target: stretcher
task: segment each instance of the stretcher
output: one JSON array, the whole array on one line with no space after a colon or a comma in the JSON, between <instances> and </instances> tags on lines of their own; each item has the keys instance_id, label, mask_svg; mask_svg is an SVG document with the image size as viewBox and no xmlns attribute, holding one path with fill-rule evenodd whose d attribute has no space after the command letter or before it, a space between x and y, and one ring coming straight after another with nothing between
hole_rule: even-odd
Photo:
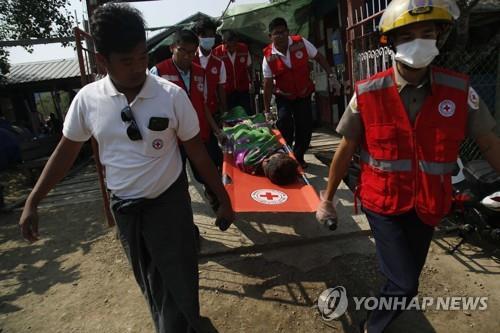
<instances>
[{"instance_id":1,"label":"stretcher","mask_svg":"<svg viewBox=\"0 0 500 333\"><path fill-rule=\"evenodd\" d=\"M233 209L236 213L247 212L299 212L303 213L315 211L319 203L319 198L315 190L310 184L300 167L300 177L297 177L297 182L291 185L281 186L273 184L267 177L245 173L236 166L232 155L224 153L224 159L222 173L224 185L230 197ZM274 129L274 133L287 152L294 158L293 154L278 130Z\"/></svg>"}]
</instances>

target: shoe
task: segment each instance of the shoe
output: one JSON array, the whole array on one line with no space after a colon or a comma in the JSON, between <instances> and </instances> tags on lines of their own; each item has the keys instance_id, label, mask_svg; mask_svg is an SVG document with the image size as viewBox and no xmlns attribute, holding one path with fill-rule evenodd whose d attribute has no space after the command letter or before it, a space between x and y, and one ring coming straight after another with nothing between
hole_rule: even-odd
<instances>
[{"instance_id":1,"label":"shoe","mask_svg":"<svg viewBox=\"0 0 500 333\"><path fill-rule=\"evenodd\" d=\"M206 187L205 186L204 194L210 206L214 212L217 212L218 208L219 208L220 204L215 194Z\"/></svg>"}]
</instances>

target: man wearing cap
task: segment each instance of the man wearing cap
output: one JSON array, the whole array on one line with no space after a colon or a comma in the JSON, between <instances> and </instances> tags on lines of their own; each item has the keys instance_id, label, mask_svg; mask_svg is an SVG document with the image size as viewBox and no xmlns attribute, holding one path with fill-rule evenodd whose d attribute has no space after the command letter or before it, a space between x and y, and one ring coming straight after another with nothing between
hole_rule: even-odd
<instances>
[{"instance_id":1,"label":"man wearing cap","mask_svg":"<svg viewBox=\"0 0 500 333\"><path fill-rule=\"evenodd\" d=\"M386 38L395 52L395 63L393 67L356 84L355 93L337 128L343 138L330 167L329 180L316 214L318 220L323 221L337 218L332 199L357 147L361 146L361 173L356 195L360 199L374 236L380 269L387 280L378 296L400 306L389 310L374 309L361 328L362 332L382 332L400 314L402 309L418 292L419 277L426 258L435 227L451 208L452 191L451 176L461 143L467 135L476 141L484 156L496 171L500 173L500 140L493 132L495 122L484 103L469 85L469 79L466 75L430 65L439 52L437 45L441 45L446 31L459 16L459 9L453 0L416 1L406 0L394 0L387 7L380 21L379 30Z\"/></svg>"}]
</instances>

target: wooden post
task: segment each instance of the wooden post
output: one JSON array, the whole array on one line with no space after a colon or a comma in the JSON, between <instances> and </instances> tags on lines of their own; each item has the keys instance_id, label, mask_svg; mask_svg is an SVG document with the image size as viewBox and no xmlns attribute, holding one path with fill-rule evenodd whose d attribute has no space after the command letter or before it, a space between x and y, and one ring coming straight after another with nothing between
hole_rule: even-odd
<instances>
[{"instance_id":1,"label":"wooden post","mask_svg":"<svg viewBox=\"0 0 500 333\"><path fill-rule=\"evenodd\" d=\"M115 225L115 221L111 212L109 202L109 198L104 179L104 169L100 161L99 156L99 152L98 143L93 136L90 141L97 172L99 185L101 193L103 199L104 211L106 218L108 226L111 227ZM80 68L81 78L82 87L91 82L94 76L86 74L85 63L82 45L82 36L88 38L92 37L86 33L82 31L76 26L74 29L78 59ZM89 57L91 51L86 49Z\"/></svg>"}]
</instances>

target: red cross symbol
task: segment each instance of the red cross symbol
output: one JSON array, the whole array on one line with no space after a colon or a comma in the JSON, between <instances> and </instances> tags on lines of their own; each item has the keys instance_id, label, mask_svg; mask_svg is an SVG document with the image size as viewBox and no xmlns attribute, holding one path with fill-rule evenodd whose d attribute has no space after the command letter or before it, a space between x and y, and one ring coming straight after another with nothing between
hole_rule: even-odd
<instances>
[{"instance_id":1,"label":"red cross symbol","mask_svg":"<svg viewBox=\"0 0 500 333\"><path fill-rule=\"evenodd\" d=\"M279 197L279 195L273 195L272 193L268 192L264 193L266 194L261 194L260 197L265 197L266 199L271 201L272 200L277 197Z\"/></svg>"},{"instance_id":2,"label":"red cross symbol","mask_svg":"<svg viewBox=\"0 0 500 333\"><path fill-rule=\"evenodd\" d=\"M162 140L158 139L157 139L153 141L153 148L157 149L161 149L163 147L163 143Z\"/></svg>"}]
</instances>

